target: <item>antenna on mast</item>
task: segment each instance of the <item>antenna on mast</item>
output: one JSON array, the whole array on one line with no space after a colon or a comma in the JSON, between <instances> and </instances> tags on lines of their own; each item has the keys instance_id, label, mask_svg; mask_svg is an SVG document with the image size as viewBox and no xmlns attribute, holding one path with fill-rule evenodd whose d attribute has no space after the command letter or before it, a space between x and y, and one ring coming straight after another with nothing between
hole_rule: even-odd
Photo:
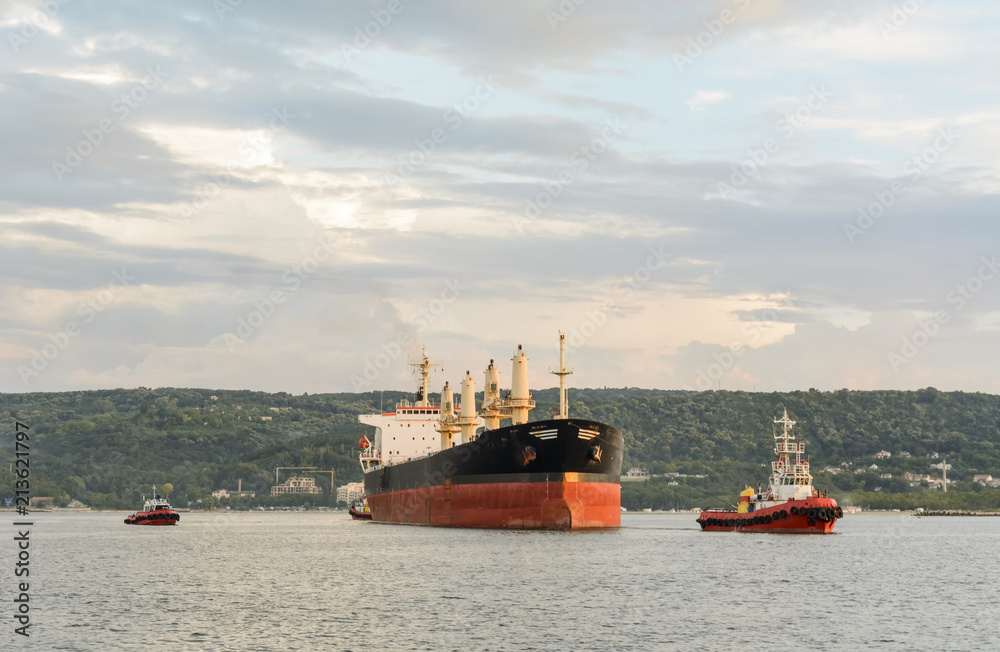
<instances>
[{"instance_id":1,"label":"antenna on mast","mask_svg":"<svg viewBox=\"0 0 1000 652\"><path fill-rule=\"evenodd\" d=\"M573 374L573 370L567 370L565 366L565 336L562 331L558 331L559 335L560 359L560 367L558 371L550 371L551 374L559 376L560 390L560 403L559 412L555 418L560 419L568 419L568 404L565 383L565 376Z\"/></svg>"},{"instance_id":2,"label":"antenna on mast","mask_svg":"<svg viewBox=\"0 0 1000 652\"><path fill-rule=\"evenodd\" d=\"M419 407L430 407L429 398L429 376L431 368L438 368L442 367L441 363L434 362L430 362L426 353L426 347L422 347L422 352L421 359L416 362L409 362L408 364L419 369L421 379L416 404Z\"/></svg>"}]
</instances>

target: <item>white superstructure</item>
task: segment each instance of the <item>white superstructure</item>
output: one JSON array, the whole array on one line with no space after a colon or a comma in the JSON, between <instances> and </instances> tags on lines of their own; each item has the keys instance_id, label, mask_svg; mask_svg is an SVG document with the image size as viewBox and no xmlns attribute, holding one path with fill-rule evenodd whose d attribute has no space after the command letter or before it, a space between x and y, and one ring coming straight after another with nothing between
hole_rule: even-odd
<instances>
[{"instance_id":1,"label":"white superstructure","mask_svg":"<svg viewBox=\"0 0 1000 652\"><path fill-rule=\"evenodd\" d=\"M529 411L536 406L529 389L527 364L529 360L519 344L512 361L512 387L502 398L499 387L499 373L492 359L485 373L484 396L481 413L475 410L475 382L467 370L461 384L461 404L457 410L454 404L454 393L447 381L441 393L440 406L431 406L428 398L430 368L439 365L430 362L424 350L419 361L409 363L419 369L420 381L416 404L404 400L398 403L393 412L359 416L359 422L376 427L374 438L362 438L360 460L364 471L427 456L452 447L473 441L482 426L489 430L499 428L501 419L510 418L513 424L527 423ZM564 382L561 382L560 411L563 419L567 417ZM561 381L568 375L564 363L564 336L560 333L562 349L560 360Z\"/></svg>"},{"instance_id":2,"label":"white superstructure","mask_svg":"<svg viewBox=\"0 0 1000 652\"><path fill-rule=\"evenodd\" d=\"M769 489L765 493L753 495L752 490L748 490L751 494L751 501L759 509L793 500L804 500L819 495L812 485L813 478L810 473L809 463L805 457L804 442L797 441L792 433L792 428L796 422L789 419L786 408L782 418L774 420L775 458L772 462L772 470Z\"/></svg>"}]
</instances>

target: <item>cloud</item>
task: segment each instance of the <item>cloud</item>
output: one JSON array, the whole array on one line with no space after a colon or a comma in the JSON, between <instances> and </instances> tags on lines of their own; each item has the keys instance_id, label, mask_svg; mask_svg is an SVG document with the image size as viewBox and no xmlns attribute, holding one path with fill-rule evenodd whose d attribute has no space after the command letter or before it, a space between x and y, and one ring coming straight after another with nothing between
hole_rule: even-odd
<instances>
[{"instance_id":1,"label":"cloud","mask_svg":"<svg viewBox=\"0 0 1000 652\"><path fill-rule=\"evenodd\" d=\"M947 296L976 273L998 235L997 121L986 27L998 10L991 6L943 9L926 5L884 40L877 25L893 10L888 3L754 2L680 72L672 60L735 3L652 2L584 3L552 25L546 13L563 5L539 0L519 0L503 7L444 0L411 4L360 40L380 3L335 7L311 2L238 6L223 14L204 1L167 5L112 3L100 15L66 6L48 28L0 58L0 137L7 151L0 159L0 295L7 309L0 319L0 391L139 385L192 385L302 391L351 390L377 355L410 338L369 386L410 389L406 357L425 344L453 369L475 368L523 343L536 361L532 378L544 385L558 328L576 334L574 384L682 388L738 342L746 352L720 379L725 387L911 387L996 390L985 351L996 347L997 288L991 280L957 312ZM893 371L886 355L942 308L952 318L917 356ZM957 142L917 177L903 170L949 124ZM907 185L853 241L844 232L896 180ZM19 371L56 343L72 321L80 330L26 385ZM815 86L833 90L833 98L801 125L791 123ZM0 12L5 29L21 32L25 5L7 4ZM652 248L671 254L656 270L646 266ZM53 169L73 152L82 160L60 176ZM164 83L135 91L158 65ZM443 304L447 283L461 284L461 297ZM126 288L108 288L121 270L134 279ZM718 191L738 173L745 178L735 193ZM962 56L971 42L985 43L981 58ZM614 139L604 138L611 123L623 126ZM780 146L762 160L769 138ZM253 331L233 344L244 322Z\"/></svg>"},{"instance_id":2,"label":"cloud","mask_svg":"<svg viewBox=\"0 0 1000 652\"><path fill-rule=\"evenodd\" d=\"M699 90L687 103L692 111L701 111L706 107L724 101L730 97L729 93L722 91L715 91Z\"/></svg>"}]
</instances>

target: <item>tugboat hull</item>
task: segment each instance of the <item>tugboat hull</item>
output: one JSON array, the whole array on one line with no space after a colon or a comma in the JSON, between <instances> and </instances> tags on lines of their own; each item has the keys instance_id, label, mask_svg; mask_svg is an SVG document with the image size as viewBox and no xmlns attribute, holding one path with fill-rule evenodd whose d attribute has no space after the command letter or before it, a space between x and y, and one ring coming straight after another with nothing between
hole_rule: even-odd
<instances>
[{"instance_id":1,"label":"tugboat hull","mask_svg":"<svg viewBox=\"0 0 1000 652\"><path fill-rule=\"evenodd\" d=\"M702 512L697 520L703 531L728 531L815 534L831 534L836 521L844 514L834 499L827 498L811 498L803 500L795 500L750 512L740 513L733 511L712 510Z\"/></svg>"},{"instance_id":2,"label":"tugboat hull","mask_svg":"<svg viewBox=\"0 0 1000 652\"><path fill-rule=\"evenodd\" d=\"M180 518L179 514L172 512L159 512L151 514L141 513L137 513L123 519L125 524L159 526L176 525Z\"/></svg>"}]
</instances>

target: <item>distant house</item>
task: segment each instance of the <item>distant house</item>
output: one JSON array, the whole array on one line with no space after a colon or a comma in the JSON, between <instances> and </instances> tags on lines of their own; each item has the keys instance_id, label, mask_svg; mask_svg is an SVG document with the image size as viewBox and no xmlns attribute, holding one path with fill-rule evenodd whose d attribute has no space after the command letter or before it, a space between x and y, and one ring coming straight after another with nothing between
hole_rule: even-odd
<instances>
[{"instance_id":1,"label":"distant house","mask_svg":"<svg viewBox=\"0 0 1000 652\"><path fill-rule=\"evenodd\" d=\"M878 470L878 465L873 463L868 467L872 470Z\"/></svg>"},{"instance_id":2,"label":"distant house","mask_svg":"<svg viewBox=\"0 0 1000 652\"><path fill-rule=\"evenodd\" d=\"M220 489L212 492L212 496L216 498L225 498L233 496L238 497L248 496L249 497L255 497L255 492L251 491L244 491L240 490L234 491L229 491L225 489Z\"/></svg>"},{"instance_id":3,"label":"distant house","mask_svg":"<svg viewBox=\"0 0 1000 652\"><path fill-rule=\"evenodd\" d=\"M910 458L911 456L910 452L904 451L900 451L899 453L899 457L904 458Z\"/></svg>"},{"instance_id":4,"label":"distant house","mask_svg":"<svg viewBox=\"0 0 1000 652\"><path fill-rule=\"evenodd\" d=\"M624 474L620 478L620 482L635 482L650 480L650 471L636 467L632 467ZM668 473L668 476L673 475Z\"/></svg>"},{"instance_id":5,"label":"distant house","mask_svg":"<svg viewBox=\"0 0 1000 652\"><path fill-rule=\"evenodd\" d=\"M887 459L891 458L891 452L883 450L878 452L873 456L877 459Z\"/></svg>"},{"instance_id":6,"label":"distant house","mask_svg":"<svg viewBox=\"0 0 1000 652\"><path fill-rule=\"evenodd\" d=\"M840 468L826 467L825 466L824 471L829 472L833 474L838 474L843 472L844 471Z\"/></svg>"},{"instance_id":7,"label":"distant house","mask_svg":"<svg viewBox=\"0 0 1000 652\"><path fill-rule=\"evenodd\" d=\"M973 476L973 481L985 485L992 484L993 479L992 475L986 474L978 474Z\"/></svg>"},{"instance_id":8,"label":"distant house","mask_svg":"<svg viewBox=\"0 0 1000 652\"><path fill-rule=\"evenodd\" d=\"M952 470L952 466L950 463L946 463L942 462L943 463L934 464L930 465L930 468L941 469L944 467L948 470Z\"/></svg>"},{"instance_id":9,"label":"distant house","mask_svg":"<svg viewBox=\"0 0 1000 652\"><path fill-rule=\"evenodd\" d=\"M892 474L890 473L882 473L880 477L884 479L890 479L892 478Z\"/></svg>"},{"instance_id":10,"label":"distant house","mask_svg":"<svg viewBox=\"0 0 1000 652\"><path fill-rule=\"evenodd\" d=\"M930 457L932 459L938 459L939 457L939 453L937 452L931 452Z\"/></svg>"}]
</instances>

